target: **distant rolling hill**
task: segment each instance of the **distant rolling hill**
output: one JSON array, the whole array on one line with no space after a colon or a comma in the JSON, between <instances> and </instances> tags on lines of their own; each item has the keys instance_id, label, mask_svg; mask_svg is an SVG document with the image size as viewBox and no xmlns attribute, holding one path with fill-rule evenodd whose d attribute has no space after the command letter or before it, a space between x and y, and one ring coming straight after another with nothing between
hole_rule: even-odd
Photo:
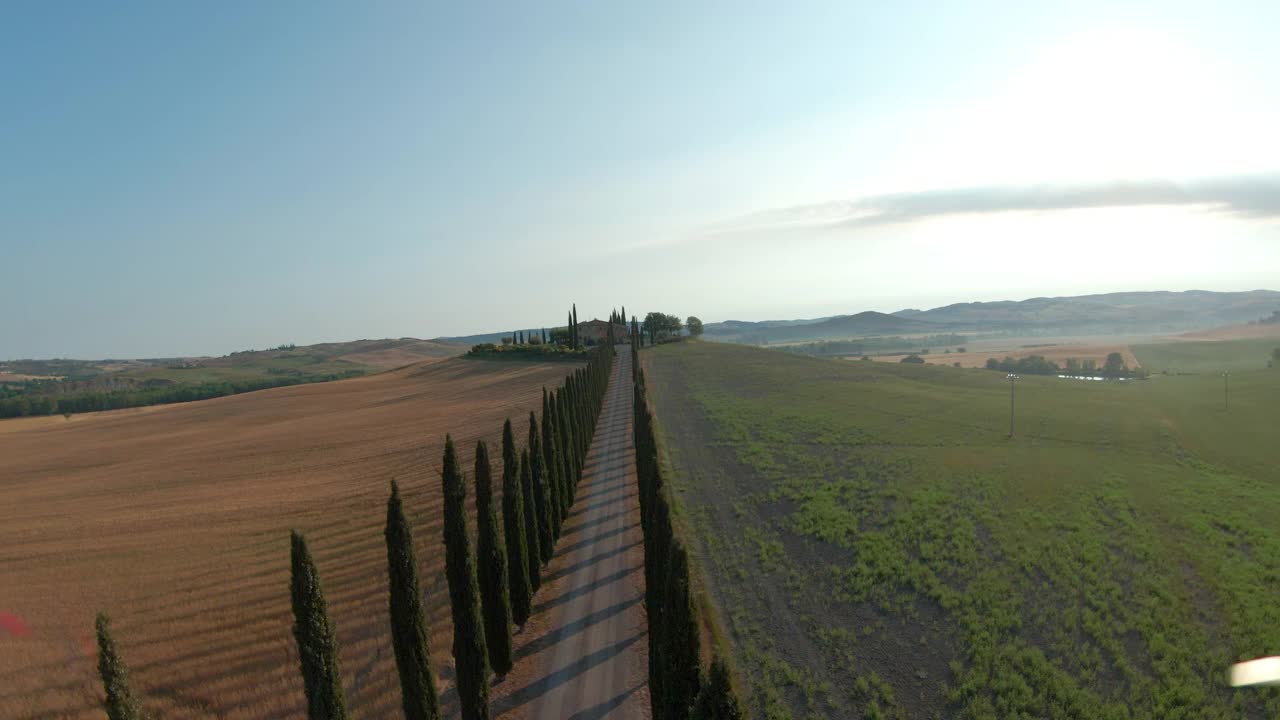
<instances>
[{"instance_id":1,"label":"distant rolling hill","mask_svg":"<svg viewBox=\"0 0 1280 720\"><path fill-rule=\"evenodd\" d=\"M810 320L706 323L706 339L757 344L892 335L968 332L1025 332L1029 334L1151 334L1186 331L1254 321L1280 309L1280 292L1265 290L1242 292L1217 292L1194 290L1182 292L1130 292L1007 301L960 303L928 310L908 309L889 314L870 312Z\"/></svg>"},{"instance_id":2,"label":"distant rolling hill","mask_svg":"<svg viewBox=\"0 0 1280 720\"><path fill-rule=\"evenodd\" d=\"M765 321L757 323L734 321L704 325L706 339L756 344L828 339L887 335L920 334L950 330L945 326L929 321L871 311L850 315L838 316L808 321Z\"/></svg>"}]
</instances>

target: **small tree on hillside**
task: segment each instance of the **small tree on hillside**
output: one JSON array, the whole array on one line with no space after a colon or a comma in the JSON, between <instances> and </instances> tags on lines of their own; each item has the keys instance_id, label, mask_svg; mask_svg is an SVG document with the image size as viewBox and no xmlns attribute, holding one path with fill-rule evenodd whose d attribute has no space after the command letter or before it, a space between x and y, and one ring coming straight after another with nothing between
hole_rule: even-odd
<instances>
[{"instance_id":1,"label":"small tree on hillside","mask_svg":"<svg viewBox=\"0 0 1280 720\"><path fill-rule=\"evenodd\" d=\"M460 708L463 720L488 720L490 716L487 650L474 560L467 528L467 514L465 506L465 484L452 438L446 435L442 477L443 495L444 537L446 549L446 571L450 594L453 625L453 651Z\"/></svg>"},{"instance_id":2,"label":"small tree on hillside","mask_svg":"<svg viewBox=\"0 0 1280 720\"><path fill-rule=\"evenodd\" d=\"M343 689L341 684L337 644L327 616L327 606L313 561L303 536L294 530L291 534L291 589L294 620L293 631L297 644L310 720L343 720L346 716Z\"/></svg>"},{"instance_id":3,"label":"small tree on hillside","mask_svg":"<svg viewBox=\"0 0 1280 720\"><path fill-rule=\"evenodd\" d=\"M137 701L133 696L129 684L129 669L118 653L110 631L110 618L105 612L99 612L96 618L95 623L99 651L98 668L105 692L105 698L103 706L109 720L138 720L141 716Z\"/></svg>"},{"instance_id":4,"label":"small tree on hillside","mask_svg":"<svg viewBox=\"0 0 1280 720\"><path fill-rule=\"evenodd\" d=\"M911 364L924 364L925 360L918 355L912 354L903 358L899 361L900 363Z\"/></svg>"},{"instance_id":5,"label":"small tree on hillside","mask_svg":"<svg viewBox=\"0 0 1280 720\"><path fill-rule=\"evenodd\" d=\"M402 692L402 705L406 720L437 720L440 716L435 678L430 665L429 632L422 604L412 533L403 509L397 483L392 481L384 535L387 547L389 584L389 603L393 645Z\"/></svg>"},{"instance_id":6,"label":"small tree on hillside","mask_svg":"<svg viewBox=\"0 0 1280 720\"><path fill-rule=\"evenodd\" d=\"M1127 369L1124 362L1123 357L1120 352L1112 352L1107 355L1103 368L1104 374L1112 377L1116 377L1124 374Z\"/></svg>"},{"instance_id":7,"label":"small tree on hillside","mask_svg":"<svg viewBox=\"0 0 1280 720\"><path fill-rule=\"evenodd\" d=\"M500 676L506 676L513 664L511 633L512 616L509 597L507 557L503 541L499 534L499 525L493 505L491 466L485 441L478 441L475 456L476 507L478 532L477 552L479 581L484 616L486 645L491 668Z\"/></svg>"},{"instance_id":8,"label":"small tree on hillside","mask_svg":"<svg viewBox=\"0 0 1280 720\"><path fill-rule=\"evenodd\" d=\"M703 333L703 324L701 320L695 316L689 316L685 322L686 327L690 336L695 337L701 336Z\"/></svg>"}]
</instances>

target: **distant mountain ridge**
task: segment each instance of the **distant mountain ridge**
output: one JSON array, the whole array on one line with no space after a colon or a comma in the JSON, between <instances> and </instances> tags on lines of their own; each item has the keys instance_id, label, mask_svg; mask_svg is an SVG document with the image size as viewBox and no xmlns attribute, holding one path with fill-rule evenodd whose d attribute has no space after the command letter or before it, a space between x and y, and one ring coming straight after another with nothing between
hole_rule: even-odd
<instances>
[{"instance_id":1,"label":"distant mountain ridge","mask_svg":"<svg viewBox=\"0 0 1280 720\"><path fill-rule=\"evenodd\" d=\"M971 332L1088 333L1152 333L1179 332L1254 321L1280 308L1280 292L1268 290L1229 292L1191 290L1182 292L1166 291L1123 292L1076 296L1031 298L1026 300L958 303L927 310L905 309L890 314L869 312L807 320L729 321L705 324L704 330L708 339L732 342L763 343L864 337L874 335Z\"/></svg>"}]
</instances>

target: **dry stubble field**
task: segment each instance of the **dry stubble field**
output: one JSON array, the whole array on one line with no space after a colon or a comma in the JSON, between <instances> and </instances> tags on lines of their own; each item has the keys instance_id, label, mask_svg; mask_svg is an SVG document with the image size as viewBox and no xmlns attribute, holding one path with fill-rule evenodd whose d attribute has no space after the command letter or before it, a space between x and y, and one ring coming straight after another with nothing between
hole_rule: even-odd
<instances>
[{"instance_id":1,"label":"dry stubble field","mask_svg":"<svg viewBox=\"0 0 1280 720\"><path fill-rule=\"evenodd\" d=\"M399 692L388 630L383 527L389 480L398 479L415 527L422 577L431 613L434 654L447 701L452 701L450 639L439 508L439 470L444 434L451 431L469 456L477 439L488 439L492 457L499 457L502 418L524 419L541 401L541 386L558 384L572 366L451 359L346 381L289 387L193 403L73 416L0 421L0 578L0 613L16 614L30 629L20 637L0 632L0 718L100 718L92 623L97 609L110 610L118 644L132 668L147 711L160 718L302 717L304 702L291 627L288 530L296 527L308 535L337 630L349 703L360 717L387 717L399 710Z\"/></svg>"}]
</instances>

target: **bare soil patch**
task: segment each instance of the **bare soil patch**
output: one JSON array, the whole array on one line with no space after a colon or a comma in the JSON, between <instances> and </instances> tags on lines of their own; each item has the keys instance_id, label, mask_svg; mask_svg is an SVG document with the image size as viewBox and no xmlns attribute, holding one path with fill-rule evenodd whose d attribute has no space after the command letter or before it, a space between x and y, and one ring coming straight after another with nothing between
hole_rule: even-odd
<instances>
[{"instance_id":1,"label":"bare soil patch","mask_svg":"<svg viewBox=\"0 0 1280 720\"><path fill-rule=\"evenodd\" d=\"M294 527L308 534L337 629L349 704L358 717L390 717L400 712L399 690L388 629L383 527L389 480L398 479L413 521L433 628L433 650L446 693L453 675L439 508L439 464L446 431L466 449L482 438L497 446L503 417L521 418L540 406L542 385L558 384L570 368L566 364L478 363L456 358L345 381L288 387L184 404L64 417L26 418L0 422L0 491L6 510L0 529L0 613L13 613L30 629L22 636L0 635L0 718L101 718L92 629L94 612L106 608L147 710L158 718L223 718L304 717L304 700L290 625L288 530Z\"/></svg>"}]
</instances>

